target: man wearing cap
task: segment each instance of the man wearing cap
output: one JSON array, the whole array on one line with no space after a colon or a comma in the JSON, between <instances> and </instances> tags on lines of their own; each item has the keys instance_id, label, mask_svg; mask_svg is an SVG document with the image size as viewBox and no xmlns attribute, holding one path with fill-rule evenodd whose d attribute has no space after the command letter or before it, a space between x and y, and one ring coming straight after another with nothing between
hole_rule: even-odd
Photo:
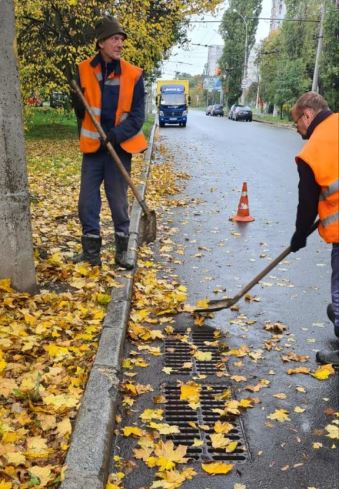
<instances>
[{"instance_id":1,"label":"man wearing cap","mask_svg":"<svg viewBox=\"0 0 339 489\"><path fill-rule=\"evenodd\" d=\"M122 59L121 54L124 42L127 36L117 20L110 16L104 16L95 27L97 54L78 65L78 81L88 103L107 135L106 141L102 141L94 125L82 105L80 100L73 97L74 106L77 116L81 121L80 138L80 149L83 154L80 194L78 207L82 230L82 253L74 257L73 262L86 261L93 265L101 265L100 253L102 240L100 234L100 212L101 208L100 187L103 182L106 195L110 208L114 227L116 252L115 259L117 265L126 269L132 269L133 265L127 259L127 254L129 235L129 222L127 192L127 185L110 155L106 150L107 141L111 143L129 173L131 169L131 154L144 151L148 145L141 129L145 118L144 101L144 87L142 70Z\"/></svg>"}]
</instances>

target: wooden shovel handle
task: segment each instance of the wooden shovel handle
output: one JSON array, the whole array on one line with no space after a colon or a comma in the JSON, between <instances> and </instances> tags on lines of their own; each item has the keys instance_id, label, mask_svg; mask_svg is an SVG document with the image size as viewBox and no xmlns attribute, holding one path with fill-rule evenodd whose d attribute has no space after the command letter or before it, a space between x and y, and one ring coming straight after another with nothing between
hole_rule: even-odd
<instances>
[{"instance_id":1,"label":"wooden shovel handle","mask_svg":"<svg viewBox=\"0 0 339 489\"><path fill-rule=\"evenodd\" d=\"M235 304L242 297L255 285L266 275L280 263L291 251L291 247L289 246L277 257L264 269L245 286L232 300L233 304ZM318 219L312 226L307 236L313 233L318 226L320 221Z\"/></svg>"}]
</instances>

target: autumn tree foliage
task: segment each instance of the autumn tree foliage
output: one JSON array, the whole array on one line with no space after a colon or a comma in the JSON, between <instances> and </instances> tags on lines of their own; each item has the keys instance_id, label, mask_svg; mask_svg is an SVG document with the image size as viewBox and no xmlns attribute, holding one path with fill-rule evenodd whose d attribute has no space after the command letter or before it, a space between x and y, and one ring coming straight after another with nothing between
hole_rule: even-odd
<instances>
[{"instance_id":1,"label":"autumn tree foliage","mask_svg":"<svg viewBox=\"0 0 339 489\"><path fill-rule=\"evenodd\" d=\"M289 109L296 99L304 92L311 89L314 70L319 31L320 18L321 14L320 8L322 4L316 0L286 0L286 16L280 28L272 32L261 44L257 60L260 72L260 95L271 108L275 105ZM322 3L325 7L325 16L322 54L320 58L319 91L327 100L332 110L338 110L339 105L338 76L339 56L337 47L339 36L339 7L333 0L327 0Z\"/></svg>"},{"instance_id":2,"label":"autumn tree foliage","mask_svg":"<svg viewBox=\"0 0 339 489\"><path fill-rule=\"evenodd\" d=\"M48 2L41 0L16 0L16 10L19 58L21 62L21 74L24 91L49 91L54 89L65 90L68 82L72 77L75 65L95 52L94 25L103 14L110 14L117 18L128 34L124 49L124 58L142 67L149 77L159 63L166 57L170 48L178 42L184 42L188 15L211 11L219 4L220 0L142 0L125 1L117 0L52 0Z\"/></svg>"},{"instance_id":3,"label":"autumn tree foliage","mask_svg":"<svg viewBox=\"0 0 339 489\"><path fill-rule=\"evenodd\" d=\"M230 0L229 4L229 8L225 11L220 28L220 32L224 41L223 53L219 63L222 70L227 79L227 99L228 105L232 105L241 95L241 82L244 71L244 57L246 32L245 25L247 25L248 42L247 49L247 58L255 42L255 37L258 21L262 6L261 0Z\"/></svg>"}]
</instances>

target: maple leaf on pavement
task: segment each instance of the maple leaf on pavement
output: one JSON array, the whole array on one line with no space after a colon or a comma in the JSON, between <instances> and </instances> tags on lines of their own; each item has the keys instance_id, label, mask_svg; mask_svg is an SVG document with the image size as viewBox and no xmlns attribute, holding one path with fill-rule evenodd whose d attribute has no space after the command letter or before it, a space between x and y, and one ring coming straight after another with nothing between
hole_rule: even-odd
<instances>
[{"instance_id":1,"label":"maple leaf on pavement","mask_svg":"<svg viewBox=\"0 0 339 489\"><path fill-rule=\"evenodd\" d=\"M268 419L275 420L281 422L290 421L290 419L288 416L288 411L284 409L277 409L275 412L267 416Z\"/></svg>"},{"instance_id":2,"label":"maple leaf on pavement","mask_svg":"<svg viewBox=\"0 0 339 489\"><path fill-rule=\"evenodd\" d=\"M187 446L178 445L176 449L173 441L169 440L165 442L161 440L158 444L155 445L154 453L156 457L151 457L147 460L147 464L151 467L158 466L160 471L169 470L175 467L176 464L181 463L185 463L189 460L185 457L187 450Z\"/></svg>"}]
</instances>

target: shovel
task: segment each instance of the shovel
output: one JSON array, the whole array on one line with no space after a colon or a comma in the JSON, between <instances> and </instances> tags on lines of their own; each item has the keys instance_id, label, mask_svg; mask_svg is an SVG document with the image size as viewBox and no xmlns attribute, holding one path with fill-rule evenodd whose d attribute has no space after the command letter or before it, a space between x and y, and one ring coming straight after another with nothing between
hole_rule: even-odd
<instances>
[{"instance_id":1,"label":"shovel","mask_svg":"<svg viewBox=\"0 0 339 489\"><path fill-rule=\"evenodd\" d=\"M154 210L150 210L141 196L115 150L110 142L106 142L106 147L126 182L130 187L136 199L140 205L143 211L143 215L141 216L140 229L140 241L146 243L154 242L156 238L156 215ZM71 84L80 98L99 134L102 139L106 141L106 135L100 124L95 117L82 92L75 80L71 80Z\"/></svg>"},{"instance_id":2,"label":"shovel","mask_svg":"<svg viewBox=\"0 0 339 489\"><path fill-rule=\"evenodd\" d=\"M192 312L197 313L218 311L224 309L230 308L235 304L255 285L266 275L280 263L291 251L290 245L263 270L248 283L238 294L231 298L227 298L218 300L212 300L208 301L207 307L200 307L194 308ZM312 226L310 232L306 235L309 236L318 227L319 221L318 219Z\"/></svg>"}]
</instances>

